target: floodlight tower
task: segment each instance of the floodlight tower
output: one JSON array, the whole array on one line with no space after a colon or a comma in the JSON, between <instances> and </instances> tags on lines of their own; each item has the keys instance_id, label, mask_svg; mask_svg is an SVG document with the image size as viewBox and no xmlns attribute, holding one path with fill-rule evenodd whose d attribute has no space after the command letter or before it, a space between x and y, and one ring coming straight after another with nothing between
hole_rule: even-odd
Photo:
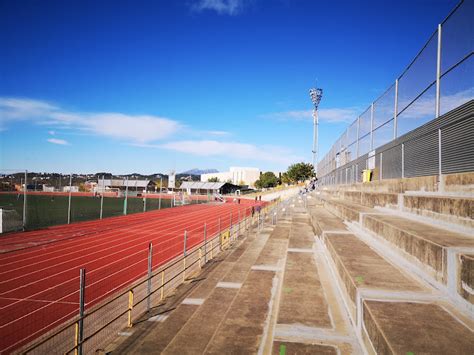
<instances>
[{"instance_id":1,"label":"floodlight tower","mask_svg":"<svg viewBox=\"0 0 474 355\"><path fill-rule=\"evenodd\" d=\"M322 97L323 91L321 88L311 88L309 91L311 100L314 106L313 111L313 147L312 151L313 155L313 165L315 174L317 177L317 172L318 138L318 127L319 123L318 114L318 107Z\"/></svg>"}]
</instances>

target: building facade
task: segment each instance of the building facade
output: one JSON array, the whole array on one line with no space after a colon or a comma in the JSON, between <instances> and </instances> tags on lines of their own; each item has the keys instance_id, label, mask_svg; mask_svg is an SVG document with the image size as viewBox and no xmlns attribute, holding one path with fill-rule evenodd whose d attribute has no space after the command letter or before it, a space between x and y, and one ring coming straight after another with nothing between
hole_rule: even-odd
<instances>
[{"instance_id":1,"label":"building facade","mask_svg":"<svg viewBox=\"0 0 474 355\"><path fill-rule=\"evenodd\" d=\"M258 168L246 167L230 167L230 171L225 172L202 174L201 179L202 182L207 182L211 179L217 178L221 182L229 182L235 185L245 185L254 186L255 181L259 179L260 175L260 171Z\"/></svg>"}]
</instances>

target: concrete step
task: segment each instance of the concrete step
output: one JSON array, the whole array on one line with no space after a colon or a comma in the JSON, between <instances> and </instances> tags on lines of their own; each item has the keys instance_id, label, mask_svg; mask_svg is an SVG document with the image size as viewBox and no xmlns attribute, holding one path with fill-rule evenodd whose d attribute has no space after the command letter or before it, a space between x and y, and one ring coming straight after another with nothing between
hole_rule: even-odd
<instances>
[{"instance_id":1,"label":"concrete step","mask_svg":"<svg viewBox=\"0 0 474 355\"><path fill-rule=\"evenodd\" d=\"M322 240L331 258L345 288L347 295L350 300L351 310L352 314L355 320L358 296L365 294L370 294L371 291L384 291L387 295L391 292L428 293L429 290L403 271L390 263L352 233L326 233Z\"/></svg>"},{"instance_id":2,"label":"concrete step","mask_svg":"<svg viewBox=\"0 0 474 355\"><path fill-rule=\"evenodd\" d=\"M464 299L474 305L474 253L472 254L459 254L460 270L460 275L458 287L459 293Z\"/></svg>"},{"instance_id":3,"label":"concrete step","mask_svg":"<svg viewBox=\"0 0 474 355\"><path fill-rule=\"evenodd\" d=\"M403 194L403 210L411 213L453 225L458 225L470 230L474 235L474 198L438 195L416 194Z\"/></svg>"},{"instance_id":4,"label":"concrete step","mask_svg":"<svg viewBox=\"0 0 474 355\"><path fill-rule=\"evenodd\" d=\"M454 232L446 230L410 219L393 215L368 215L362 216L362 223L365 228L379 236L393 245L403 251L403 255L407 257L423 268L437 280L445 284L448 282L448 252L451 250L458 255L463 249L467 251L474 250L474 237L469 235Z\"/></svg>"},{"instance_id":5,"label":"concrete step","mask_svg":"<svg viewBox=\"0 0 474 355\"><path fill-rule=\"evenodd\" d=\"M372 348L376 354L472 354L474 350L474 332L461 322L454 316L438 305L430 303L408 302L394 302L371 300L363 300L362 331L363 337L368 349Z\"/></svg>"},{"instance_id":6,"label":"concrete step","mask_svg":"<svg viewBox=\"0 0 474 355\"><path fill-rule=\"evenodd\" d=\"M341 199L324 199L323 203L324 207L337 216L346 221L354 221L359 222L361 214L371 213L375 213L374 209L369 207L360 205L353 202Z\"/></svg>"}]
</instances>

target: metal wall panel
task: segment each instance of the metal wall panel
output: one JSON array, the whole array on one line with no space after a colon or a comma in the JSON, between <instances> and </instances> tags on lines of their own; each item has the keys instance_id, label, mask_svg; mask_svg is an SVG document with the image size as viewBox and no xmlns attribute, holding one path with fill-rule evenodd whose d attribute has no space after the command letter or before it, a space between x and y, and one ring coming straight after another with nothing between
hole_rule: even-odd
<instances>
[{"instance_id":1,"label":"metal wall panel","mask_svg":"<svg viewBox=\"0 0 474 355\"><path fill-rule=\"evenodd\" d=\"M400 178L402 177L402 149L400 145L394 147L383 152L383 163L382 161L383 166L382 170L383 172L383 179Z\"/></svg>"},{"instance_id":2,"label":"metal wall panel","mask_svg":"<svg viewBox=\"0 0 474 355\"><path fill-rule=\"evenodd\" d=\"M406 141L404 150L405 152L405 177L411 177L420 176L437 175L439 171L439 167L438 162L439 158L438 141L438 132L435 131L413 140Z\"/></svg>"},{"instance_id":3,"label":"metal wall panel","mask_svg":"<svg viewBox=\"0 0 474 355\"><path fill-rule=\"evenodd\" d=\"M442 173L444 174L474 171L474 119L471 119L453 124L441 130L441 139L442 147L441 151L442 161Z\"/></svg>"}]
</instances>

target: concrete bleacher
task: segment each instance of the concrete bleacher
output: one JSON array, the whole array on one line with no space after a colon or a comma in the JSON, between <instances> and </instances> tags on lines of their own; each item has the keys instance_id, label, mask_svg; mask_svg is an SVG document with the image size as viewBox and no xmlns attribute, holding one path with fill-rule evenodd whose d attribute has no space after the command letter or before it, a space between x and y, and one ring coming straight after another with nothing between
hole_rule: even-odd
<instances>
[{"instance_id":1,"label":"concrete bleacher","mask_svg":"<svg viewBox=\"0 0 474 355\"><path fill-rule=\"evenodd\" d=\"M189 280L171 297L107 348L105 352L120 353L214 354L231 353L288 354L311 353L331 354L388 353L407 354L430 353L474 354L474 231L472 227L474 204L474 174L458 174L454 176L430 177L377 181L373 183L332 186L319 189L308 196L295 197L277 210L278 220L275 226L269 217L264 228L240 237L231 248L204 267L202 274Z\"/></svg>"}]
</instances>

